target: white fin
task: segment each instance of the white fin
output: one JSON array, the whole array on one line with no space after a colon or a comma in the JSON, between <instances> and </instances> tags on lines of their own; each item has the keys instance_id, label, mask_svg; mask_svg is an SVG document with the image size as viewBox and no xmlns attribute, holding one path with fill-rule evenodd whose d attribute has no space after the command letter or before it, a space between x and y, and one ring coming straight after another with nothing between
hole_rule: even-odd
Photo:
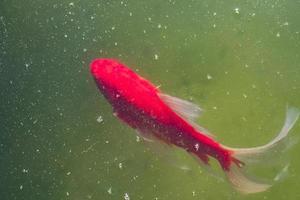
<instances>
[{"instance_id":1,"label":"white fin","mask_svg":"<svg viewBox=\"0 0 300 200\"><path fill-rule=\"evenodd\" d=\"M154 133L147 131L136 129L136 132L138 135L142 140L147 148L149 150L153 153L159 158L160 158L167 163L179 169L184 171L188 171L191 170L189 166L184 164L183 163L181 157L177 155L178 151L182 151L182 149L170 144L168 144L159 139L160 138L155 137Z\"/></svg>"},{"instance_id":2,"label":"white fin","mask_svg":"<svg viewBox=\"0 0 300 200\"><path fill-rule=\"evenodd\" d=\"M214 137L216 136L211 133L206 129L193 122L190 122L192 126L200 132L200 133L205 134L205 135L210 137L211 138L216 138Z\"/></svg>"},{"instance_id":3,"label":"white fin","mask_svg":"<svg viewBox=\"0 0 300 200\"><path fill-rule=\"evenodd\" d=\"M159 93L159 97L172 109L178 114L185 119L190 122L191 125L201 133L206 135L212 138L214 138L214 135L212 134L204 128L196 124L195 121L202 113L204 111L198 106L197 105L185 100L183 100L179 98L171 96L165 94Z\"/></svg>"},{"instance_id":4,"label":"white fin","mask_svg":"<svg viewBox=\"0 0 300 200\"><path fill-rule=\"evenodd\" d=\"M135 129L138 136L144 140L144 141L149 142L154 142L154 140L155 140L153 135L150 133L137 129Z\"/></svg>"},{"instance_id":5,"label":"white fin","mask_svg":"<svg viewBox=\"0 0 300 200\"><path fill-rule=\"evenodd\" d=\"M159 93L159 97L172 109L177 113L183 117L189 119L187 120L195 121L201 114L203 110L198 106L197 105L185 100L183 100L179 98L171 96L165 94Z\"/></svg>"},{"instance_id":6,"label":"white fin","mask_svg":"<svg viewBox=\"0 0 300 200\"><path fill-rule=\"evenodd\" d=\"M299 110L295 108L287 108L286 119L282 129L279 133L275 138L265 145L257 147L251 148L240 148L242 149L234 148L230 148L223 146L229 150L233 151L232 162L228 170L225 170L227 176L229 180L235 188L241 192L246 193L252 193L261 192L266 190L273 185L271 184L281 179L287 171L289 165L285 165L285 167L277 173L277 175L267 183L250 178L245 174L244 167L255 167L259 166L258 164L266 165L269 159L275 158L280 159L284 150L291 146L293 143L289 140L288 133L291 129L297 120L299 116ZM275 167L273 164L272 169Z\"/></svg>"},{"instance_id":7,"label":"white fin","mask_svg":"<svg viewBox=\"0 0 300 200\"><path fill-rule=\"evenodd\" d=\"M224 181L224 180L220 173L219 173L213 169L209 163L210 162L205 162L195 154L193 153L191 153L192 157L197 161L203 170L204 171L208 173L210 175L215 178L219 181Z\"/></svg>"},{"instance_id":8,"label":"white fin","mask_svg":"<svg viewBox=\"0 0 300 200\"><path fill-rule=\"evenodd\" d=\"M230 169L231 170L225 171L227 176L229 180L236 190L237 190L242 193L248 194L251 193L255 193L262 192L266 190L271 187L271 185L266 183L255 181L257 180L252 180L252 179L244 175L242 171L238 166L234 165L232 165Z\"/></svg>"},{"instance_id":9,"label":"white fin","mask_svg":"<svg viewBox=\"0 0 300 200\"><path fill-rule=\"evenodd\" d=\"M285 165L279 173L275 176L273 180L277 182L282 180L286 178L288 176L289 170L289 166L290 164L289 163Z\"/></svg>"},{"instance_id":10,"label":"white fin","mask_svg":"<svg viewBox=\"0 0 300 200\"><path fill-rule=\"evenodd\" d=\"M274 150L278 150L278 147L281 147L281 151L293 144L295 143L291 141L286 141L289 132L292 128L296 122L299 117L299 110L296 108L289 107L291 108L287 108L287 110L285 122L281 130L277 136L272 140L268 143L262 146L255 147L251 148L242 148L232 149L236 151L235 154L239 159L239 156L253 156L253 154L257 155L260 154L264 154L267 152L265 151Z\"/></svg>"}]
</instances>

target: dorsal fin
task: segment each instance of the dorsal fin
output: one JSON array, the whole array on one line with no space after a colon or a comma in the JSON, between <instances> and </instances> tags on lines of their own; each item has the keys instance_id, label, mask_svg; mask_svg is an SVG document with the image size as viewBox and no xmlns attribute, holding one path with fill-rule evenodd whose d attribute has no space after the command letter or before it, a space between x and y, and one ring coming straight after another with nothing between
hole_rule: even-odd
<instances>
[{"instance_id":1,"label":"dorsal fin","mask_svg":"<svg viewBox=\"0 0 300 200\"><path fill-rule=\"evenodd\" d=\"M159 92L159 97L172 109L177 113L183 117L188 119L189 120L194 121L201 115L202 111L202 109L198 106L197 105L185 100L183 100L179 98L164 94L160 93Z\"/></svg>"},{"instance_id":2,"label":"dorsal fin","mask_svg":"<svg viewBox=\"0 0 300 200\"><path fill-rule=\"evenodd\" d=\"M204 128L196 124L196 119L202 114L203 110L197 105L193 103L179 98L164 94L160 93L159 92L159 97L173 110L178 114L185 119L190 122L190 123L193 127L201 132L201 133L206 135L210 137L214 137L214 135L210 133Z\"/></svg>"}]
</instances>

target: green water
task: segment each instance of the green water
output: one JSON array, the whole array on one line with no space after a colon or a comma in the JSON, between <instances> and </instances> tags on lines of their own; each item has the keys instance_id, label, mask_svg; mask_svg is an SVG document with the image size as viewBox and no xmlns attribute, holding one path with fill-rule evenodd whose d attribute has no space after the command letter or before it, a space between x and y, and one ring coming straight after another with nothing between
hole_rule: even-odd
<instances>
[{"instance_id":1,"label":"green water","mask_svg":"<svg viewBox=\"0 0 300 200\"><path fill-rule=\"evenodd\" d=\"M299 144L289 151L287 156L291 158L288 175L266 192L250 195L242 195L233 190L228 182L221 181L209 175L187 154L174 150L178 158L176 164L165 161L141 142L136 141L135 132L114 118L109 105L99 93L89 73L88 64L95 57L112 57L117 58L157 85L166 93L185 99L189 99L201 106L206 111L197 122L215 134L218 141L232 147L249 147L266 143L279 131L283 123L287 104L300 108L300 2L292 0L282 1L193 1L159 0L131 1L83 1L1 0L0 5L0 122L0 195L2 200L21 199L117 199L173 200L214 199L300 199L300 177ZM300 120L290 134L300 134ZM187 165L190 170L181 170L176 165Z\"/></svg>"}]
</instances>

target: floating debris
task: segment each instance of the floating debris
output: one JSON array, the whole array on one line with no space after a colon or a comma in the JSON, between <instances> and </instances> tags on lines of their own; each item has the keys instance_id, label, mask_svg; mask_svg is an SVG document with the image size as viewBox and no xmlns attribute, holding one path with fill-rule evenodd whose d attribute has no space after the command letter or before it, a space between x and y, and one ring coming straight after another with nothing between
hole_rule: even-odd
<instances>
[{"instance_id":1,"label":"floating debris","mask_svg":"<svg viewBox=\"0 0 300 200\"><path fill-rule=\"evenodd\" d=\"M103 122L103 117L100 115L101 116L97 116L99 117L95 120L99 123Z\"/></svg>"},{"instance_id":2,"label":"floating debris","mask_svg":"<svg viewBox=\"0 0 300 200\"><path fill-rule=\"evenodd\" d=\"M110 194L111 196L112 192L112 187L111 187L107 190L108 194Z\"/></svg>"},{"instance_id":3,"label":"floating debris","mask_svg":"<svg viewBox=\"0 0 300 200\"><path fill-rule=\"evenodd\" d=\"M194 146L197 152L199 149L199 144L197 142Z\"/></svg>"},{"instance_id":4,"label":"floating debris","mask_svg":"<svg viewBox=\"0 0 300 200\"><path fill-rule=\"evenodd\" d=\"M207 79L210 80L212 79L212 76L209 74L207 74Z\"/></svg>"},{"instance_id":5,"label":"floating debris","mask_svg":"<svg viewBox=\"0 0 300 200\"><path fill-rule=\"evenodd\" d=\"M240 9L239 8L235 8L234 10L235 14L240 14Z\"/></svg>"},{"instance_id":6,"label":"floating debris","mask_svg":"<svg viewBox=\"0 0 300 200\"><path fill-rule=\"evenodd\" d=\"M276 35L276 37L280 37L280 33L278 32Z\"/></svg>"},{"instance_id":7,"label":"floating debris","mask_svg":"<svg viewBox=\"0 0 300 200\"><path fill-rule=\"evenodd\" d=\"M196 192L194 191L192 191L192 196L196 196Z\"/></svg>"},{"instance_id":8,"label":"floating debris","mask_svg":"<svg viewBox=\"0 0 300 200\"><path fill-rule=\"evenodd\" d=\"M136 142L140 142L141 140L139 136L136 136Z\"/></svg>"},{"instance_id":9,"label":"floating debris","mask_svg":"<svg viewBox=\"0 0 300 200\"><path fill-rule=\"evenodd\" d=\"M129 193L125 193L124 195L124 199L126 200L130 200L130 198L128 194Z\"/></svg>"}]
</instances>

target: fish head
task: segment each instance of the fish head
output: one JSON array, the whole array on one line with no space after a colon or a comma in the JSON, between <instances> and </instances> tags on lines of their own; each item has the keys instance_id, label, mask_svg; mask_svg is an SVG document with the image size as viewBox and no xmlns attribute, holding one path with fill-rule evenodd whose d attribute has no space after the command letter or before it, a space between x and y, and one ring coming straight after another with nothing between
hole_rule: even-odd
<instances>
[{"instance_id":1,"label":"fish head","mask_svg":"<svg viewBox=\"0 0 300 200\"><path fill-rule=\"evenodd\" d=\"M114 59L100 58L101 59L96 59L91 62L90 67L90 71L96 81L99 81L103 83L109 81L109 82L113 81L111 79L116 76L118 71L122 68L122 64L115 60Z\"/></svg>"},{"instance_id":2,"label":"fish head","mask_svg":"<svg viewBox=\"0 0 300 200\"><path fill-rule=\"evenodd\" d=\"M92 61L90 65L90 71L98 87L101 92L109 101L114 106L124 101L134 102L140 101L141 104L156 96L158 89L148 81L141 77L128 67L120 62L114 59L104 58L99 58Z\"/></svg>"},{"instance_id":3,"label":"fish head","mask_svg":"<svg viewBox=\"0 0 300 200\"><path fill-rule=\"evenodd\" d=\"M108 100L117 100L114 98L119 96L125 92L130 88L133 83L134 78L131 76L135 76L133 72L127 67L118 61L114 59L104 58L99 58L94 60L93 60L90 65L90 71L97 85L100 90Z\"/></svg>"}]
</instances>

